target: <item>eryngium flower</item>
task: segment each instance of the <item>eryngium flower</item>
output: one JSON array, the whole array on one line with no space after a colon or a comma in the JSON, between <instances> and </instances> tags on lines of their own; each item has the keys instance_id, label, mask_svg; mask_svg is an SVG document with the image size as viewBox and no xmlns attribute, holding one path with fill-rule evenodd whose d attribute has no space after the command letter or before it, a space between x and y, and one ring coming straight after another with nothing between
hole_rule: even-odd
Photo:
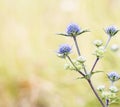
<instances>
[{"instance_id":1,"label":"eryngium flower","mask_svg":"<svg viewBox=\"0 0 120 107\"><path fill-rule=\"evenodd\" d=\"M58 56L63 57L64 57L70 53L72 49L71 46L70 46L67 44L64 44L60 45L60 46L57 52L58 54Z\"/></svg>"},{"instance_id":2,"label":"eryngium flower","mask_svg":"<svg viewBox=\"0 0 120 107\"><path fill-rule=\"evenodd\" d=\"M114 36L119 30L117 30L115 26L110 26L106 28L105 31L110 37Z\"/></svg>"},{"instance_id":3,"label":"eryngium flower","mask_svg":"<svg viewBox=\"0 0 120 107\"><path fill-rule=\"evenodd\" d=\"M108 78L113 82L114 82L120 79L120 75L118 73L114 72L111 72L107 74Z\"/></svg>"},{"instance_id":4,"label":"eryngium flower","mask_svg":"<svg viewBox=\"0 0 120 107\"><path fill-rule=\"evenodd\" d=\"M66 31L68 35L74 36L79 34L80 33L80 29L78 25L73 23L69 25L68 24L67 30L68 31Z\"/></svg>"},{"instance_id":5,"label":"eryngium flower","mask_svg":"<svg viewBox=\"0 0 120 107\"><path fill-rule=\"evenodd\" d=\"M73 23L72 23L70 24L69 24L66 30L66 33L58 33L58 35L60 35L68 37L72 37L80 35L86 32L90 32L87 30L81 30L79 26L77 24Z\"/></svg>"}]
</instances>

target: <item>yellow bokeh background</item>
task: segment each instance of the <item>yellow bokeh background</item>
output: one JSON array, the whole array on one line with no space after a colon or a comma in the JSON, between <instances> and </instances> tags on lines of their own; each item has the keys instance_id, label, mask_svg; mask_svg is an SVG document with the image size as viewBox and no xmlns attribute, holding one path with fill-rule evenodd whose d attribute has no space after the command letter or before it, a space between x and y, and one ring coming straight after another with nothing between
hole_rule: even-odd
<instances>
[{"instance_id":1,"label":"yellow bokeh background","mask_svg":"<svg viewBox=\"0 0 120 107\"><path fill-rule=\"evenodd\" d=\"M68 24L72 22L76 23L80 25L81 29L87 29L91 31L78 37L79 46L82 54L87 57L86 67L89 71L96 57L92 55L95 48L92 44L94 39L102 39L105 44L107 37L103 29L110 25L115 25L120 29L120 0L0 0L0 85L0 107L93 107L100 106L99 102L98 102L86 81L84 80L78 80L75 78L79 77L79 74L73 71L68 71L64 70L65 61L61 59L56 56L56 51L58 47L61 43L68 43L73 46L73 51L71 55L74 59L76 56L76 51L72 39L56 35L58 33L65 32ZM119 51L114 53L110 51L110 46L113 44L119 44L119 32L111 41L103 59L101 59L96 67L96 70L101 70L106 72L95 75L92 79L93 83L96 87L99 85L103 84L108 87L110 83L107 78L106 73L115 69L119 74L120 70L119 62L120 58L120 54ZM120 105L113 104L112 107L117 107ZM115 84L120 88L119 81Z\"/></svg>"}]
</instances>

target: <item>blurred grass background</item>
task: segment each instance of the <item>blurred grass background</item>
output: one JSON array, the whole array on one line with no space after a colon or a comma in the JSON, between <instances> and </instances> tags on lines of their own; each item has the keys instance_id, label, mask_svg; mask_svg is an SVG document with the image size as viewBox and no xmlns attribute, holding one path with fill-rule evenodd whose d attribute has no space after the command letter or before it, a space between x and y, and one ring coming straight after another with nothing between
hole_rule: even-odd
<instances>
[{"instance_id":1,"label":"blurred grass background","mask_svg":"<svg viewBox=\"0 0 120 107\"><path fill-rule=\"evenodd\" d=\"M100 106L99 102L98 102L87 83L83 80L79 80L75 79L79 76L76 72L66 71L63 68L65 61L60 59L56 56L56 51L60 43L68 43L73 45L72 39L63 37L56 35L56 33L65 32L66 27L69 23L73 22L77 23L84 29L88 29L92 32L84 34L79 37L79 43L82 54L86 56L87 60L86 65L89 70L95 58L92 54L94 47L91 42L95 39L101 39L105 42L107 38L103 30L106 26L113 24L120 28L120 0L47 0L0 0L0 85L0 107L93 107ZM95 74L93 82L96 87L101 84L110 85L105 74L112 70L116 70L120 73L120 67L119 63L120 59L120 55L119 51L116 53L111 52L108 46L107 54L105 54L105 58L100 61L96 67L97 70L102 70L106 73ZM117 42L118 46L120 41L119 36L120 34L116 34L118 35L112 39L110 45ZM118 87L120 87L119 82L117 82ZM113 107L118 107L118 105L113 105ZM75 54L75 52L72 53Z\"/></svg>"}]
</instances>

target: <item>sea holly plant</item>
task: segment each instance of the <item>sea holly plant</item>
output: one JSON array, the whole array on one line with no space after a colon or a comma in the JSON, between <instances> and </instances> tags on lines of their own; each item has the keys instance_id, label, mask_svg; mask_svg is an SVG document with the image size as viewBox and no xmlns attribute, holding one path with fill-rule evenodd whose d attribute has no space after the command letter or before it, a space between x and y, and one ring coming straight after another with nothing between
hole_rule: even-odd
<instances>
[{"instance_id":1,"label":"sea holly plant","mask_svg":"<svg viewBox=\"0 0 120 107\"><path fill-rule=\"evenodd\" d=\"M120 75L116 72L111 72L106 75L111 83L111 84L108 90L106 89L104 85L102 85L97 88L95 88L91 80L92 75L100 72L102 71L96 71L94 70L96 65L97 65L98 61L103 57L107 47L111 39L112 38L117 34L119 30L114 26L110 26L105 29L104 30L107 35L108 38L104 46L102 40L96 40L92 43L94 44L96 48L93 54L96 58L91 68L92 69L87 70L86 67L85 63L86 59L85 56L81 55L80 49L78 45L77 37L83 34L90 31L86 30L82 30L77 24L71 23L73 24L69 24L66 30L66 33L60 33L57 35L61 35L66 37L70 37L72 38L75 45L78 56L76 59L72 59L70 55L71 53L72 55L72 46L68 44L61 44L58 49L57 52L57 56L61 58L67 59L70 62L65 64L65 69L77 71L81 76L80 78L83 79L85 79L88 83L96 97L100 103L102 107L109 107L110 104L115 103L119 101L120 101L120 100L117 96L117 94L119 90L115 85L114 83L120 79Z\"/></svg>"}]
</instances>

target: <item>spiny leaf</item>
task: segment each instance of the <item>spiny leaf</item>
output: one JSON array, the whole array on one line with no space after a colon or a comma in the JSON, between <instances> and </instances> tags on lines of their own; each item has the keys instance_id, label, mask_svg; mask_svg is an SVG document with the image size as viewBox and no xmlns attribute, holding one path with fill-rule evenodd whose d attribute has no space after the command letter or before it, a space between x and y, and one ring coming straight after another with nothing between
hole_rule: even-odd
<instances>
[{"instance_id":1,"label":"spiny leaf","mask_svg":"<svg viewBox=\"0 0 120 107\"><path fill-rule=\"evenodd\" d=\"M56 35L68 36L67 34L59 33Z\"/></svg>"},{"instance_id":2,"label":"spiny leaf","mask_svg":"<svg viewBox=\"0 0 120 107\"><path fill-rule=\"evenodd\" d=\"M103 71L94 71L96 72L92 72L92 75L96 73L105 72Z\"/></svg>"}]
</instances>

